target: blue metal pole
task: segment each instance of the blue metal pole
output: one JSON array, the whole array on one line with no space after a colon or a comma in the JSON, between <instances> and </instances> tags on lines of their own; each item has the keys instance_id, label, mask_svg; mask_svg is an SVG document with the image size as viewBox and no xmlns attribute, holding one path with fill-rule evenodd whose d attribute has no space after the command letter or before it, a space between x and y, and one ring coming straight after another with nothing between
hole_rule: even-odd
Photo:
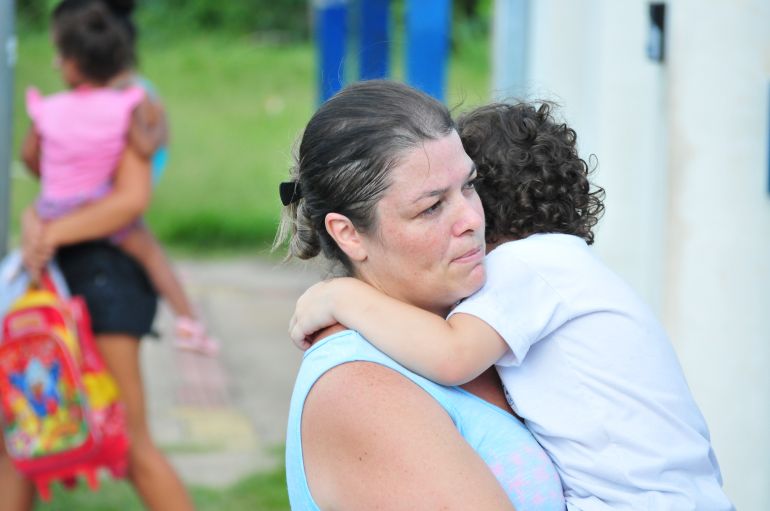
<instances>
[{"instance_id":1,"label":"blue metal pole","mask_svg":"<svg viewBox=\"0 0 770 511\"><path fill-rule=\"evenodd\" d=\"M451 24L451 0L407 0L406 25L407 32L406 39L406 75L408 83L420 89L438 99L444 102L449 44L449 32Z\"/></svg>"},{"instance_id":2,"label":"blue metal pole","mask_svg":"<svg viewBox=\"0 0 770 511\"><path fill-rule=\"evenodd\" d=\"M0 259L7 253L10 218L10 172L12 137L13 95L13 80L16 57L16 39L14 26L15 14L15 0L0 0Z\"/></svg>"},{"instance_id":3,"label":"blue metal pole","mask_svg":"<svg viewBox=\"0 0 770 511\"><path fill-rule=\"evenodd\" d=\"M388 77L389 71L389 46L390 42L389 27L389 12L390 0L360 0L360 21L359 25L360 39L359 57L360 61L360 79L364 80Z\"/></svg>"},{"instance_id":4,"label":"blue metal pole","mask_svg":"<svg viewBox=\"0 0 770 511\"><path fill-rule=\"evenodd\" d=\"M530 9L528 0L495 0L493 22L493 97L498 100L506 100L525 95L527 82L527 59L529 35L528 30Z\"/></svg>"},{"instance_id":5,"label":"blue metal pole","mask_svg":"<svg viewBox=\"0 0 770 511\"><path fill-rule=\"evenodd\" d=\"M344 84L344 68L346 48L347 24L348 7L347 0L313 0L315 27L315 36L317 48L318 64L318 80L319 102L324 102L341 89Z\"/></svg>"}]
</instances>

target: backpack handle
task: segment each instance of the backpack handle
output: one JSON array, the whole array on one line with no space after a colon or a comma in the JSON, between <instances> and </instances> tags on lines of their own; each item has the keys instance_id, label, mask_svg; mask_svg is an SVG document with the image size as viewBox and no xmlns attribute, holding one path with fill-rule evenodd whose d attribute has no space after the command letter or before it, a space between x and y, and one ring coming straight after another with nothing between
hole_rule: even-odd
<instances>
[{"instance_id":1,"label":"backpack handle","mask_svg":"<svg viewBox=\"0 0 770 511\"><path fill-rule=\"evenodd\" d=\"M36 290L42 290L49 291L59 296L59 292L55 283L50 273L47 268L44 268L39 275L38 279L34 279L30 278L29 288Z\"/></svg>"}]
</instances>

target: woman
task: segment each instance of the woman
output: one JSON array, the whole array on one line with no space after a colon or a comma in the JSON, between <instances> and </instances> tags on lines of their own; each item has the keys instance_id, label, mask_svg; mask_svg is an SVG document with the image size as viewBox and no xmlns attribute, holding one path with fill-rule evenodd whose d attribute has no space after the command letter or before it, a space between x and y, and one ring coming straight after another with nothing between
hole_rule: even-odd
<instances>
[{"instance_id":1,"label":"woman","mask_svg":"<svg viewBox=\"0 0 770 511\"><path fill-rule=\"evenodd\" d=\"M369 81L348 87L321 107L308 124L302 139L292 182L282 185L282 198L287 207L279 243L290 237L290 255L307 260L321 253L349 275L361 279L393 297L443 316L458 301L484 285L484 220L480 201L474 189L475 169L463 149L448 111L438 102L407 86L387 81ZM561 485L552 464L522 424L509 414L459 389L438 386L404 369L349 330L319 340L305 355L292 398L287 437L287 480L293 509L513 509L564 509ZM464 388L506 410L498 379L489 371Z\"/></svg>"},{"instance_id":2,"label":"woman","mask_svg":"<svg viewBox=\"0 0 770 511\"><path fill-rule=\"evenodd\" d=\"M40 271L48 255L58 250L58 261L72 292L84 296L91 314L96 340L105 362L117 382L126 410L130 441L129 460L129 478L148 509L193 509L192 503L177 475L151 438L145 410L145 400L139 363L140 339L152 326L157 298L140 266L108 242L86 242L101 237L133 221L148 206L150 191L150 164L128 149L119 167L113 192L102 200L88 205L60 219L42 225L30 208L25 214L23 248L27 268L34 273ZM7 510L25 510L33 508L33 490L30 484L17 475L4 452L0 452L0 492Z\"/></svg>"},{"instance_id":3,"label":"woman","mask_svg":"<svg viewBox=\"0 0 770 511\"><path fill-rule=\"evenodd\" d=\"M43 224L31 208L24 213L23 248L25 264L34 277L55 252L72 294L84 295L88 305L97 342L105 362L117 382L126 410L130 441L129 460L129 477L147 509L193 509L192 502L175 472L151 438L145 411L145 400L139 363L140 338L150 331L155 314L157 297L140 265L110 243L96 241L131 223L143 213L149 203L151 191L150 163L129 148L125 152L118 168L112 193L100 201L89 204L65 216ZM3 497L3 510L29 510L33 504L33 487L16 473L4 451L0 450L0 493Z\"/></svg>"}]
</instances>

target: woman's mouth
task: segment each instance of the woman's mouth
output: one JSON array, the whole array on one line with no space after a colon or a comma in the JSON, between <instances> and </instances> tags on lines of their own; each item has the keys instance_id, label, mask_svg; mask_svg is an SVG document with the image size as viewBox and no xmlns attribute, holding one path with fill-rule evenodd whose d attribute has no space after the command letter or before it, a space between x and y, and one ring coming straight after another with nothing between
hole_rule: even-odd
<instances>
[{"instance_id":1,"label":"woman's mouth","mask_svg":"<svg viewBox=\"0 0 770 511\"><path fill-rule=\"evenodd\" d=\"M477 263L483 260L485 254L484 253L483 247L478 246L468 251L455 259L451 262L463 264L473 263Z\"/></svg>"}]
</instances>

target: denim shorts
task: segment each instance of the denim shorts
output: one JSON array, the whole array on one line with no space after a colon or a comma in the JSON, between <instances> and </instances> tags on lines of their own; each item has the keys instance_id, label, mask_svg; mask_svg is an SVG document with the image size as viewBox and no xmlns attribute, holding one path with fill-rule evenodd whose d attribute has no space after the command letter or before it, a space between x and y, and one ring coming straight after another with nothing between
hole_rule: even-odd
<instances>
[{"instance_id":1,"label":"denim shorts","mask_svg":"<svg viewBox=\"0 0 770 511\"><path fill-rule=\"evenodd\" d=\"M138 339L152 332L152 327L157 307L157 293L143 268L130 256L108 241L100 241L77 244L60 248L57 253L57 261L68 285L71 294L84 296L90 315L94 334L126 334Z\"/></svg>"}]
</instances>

